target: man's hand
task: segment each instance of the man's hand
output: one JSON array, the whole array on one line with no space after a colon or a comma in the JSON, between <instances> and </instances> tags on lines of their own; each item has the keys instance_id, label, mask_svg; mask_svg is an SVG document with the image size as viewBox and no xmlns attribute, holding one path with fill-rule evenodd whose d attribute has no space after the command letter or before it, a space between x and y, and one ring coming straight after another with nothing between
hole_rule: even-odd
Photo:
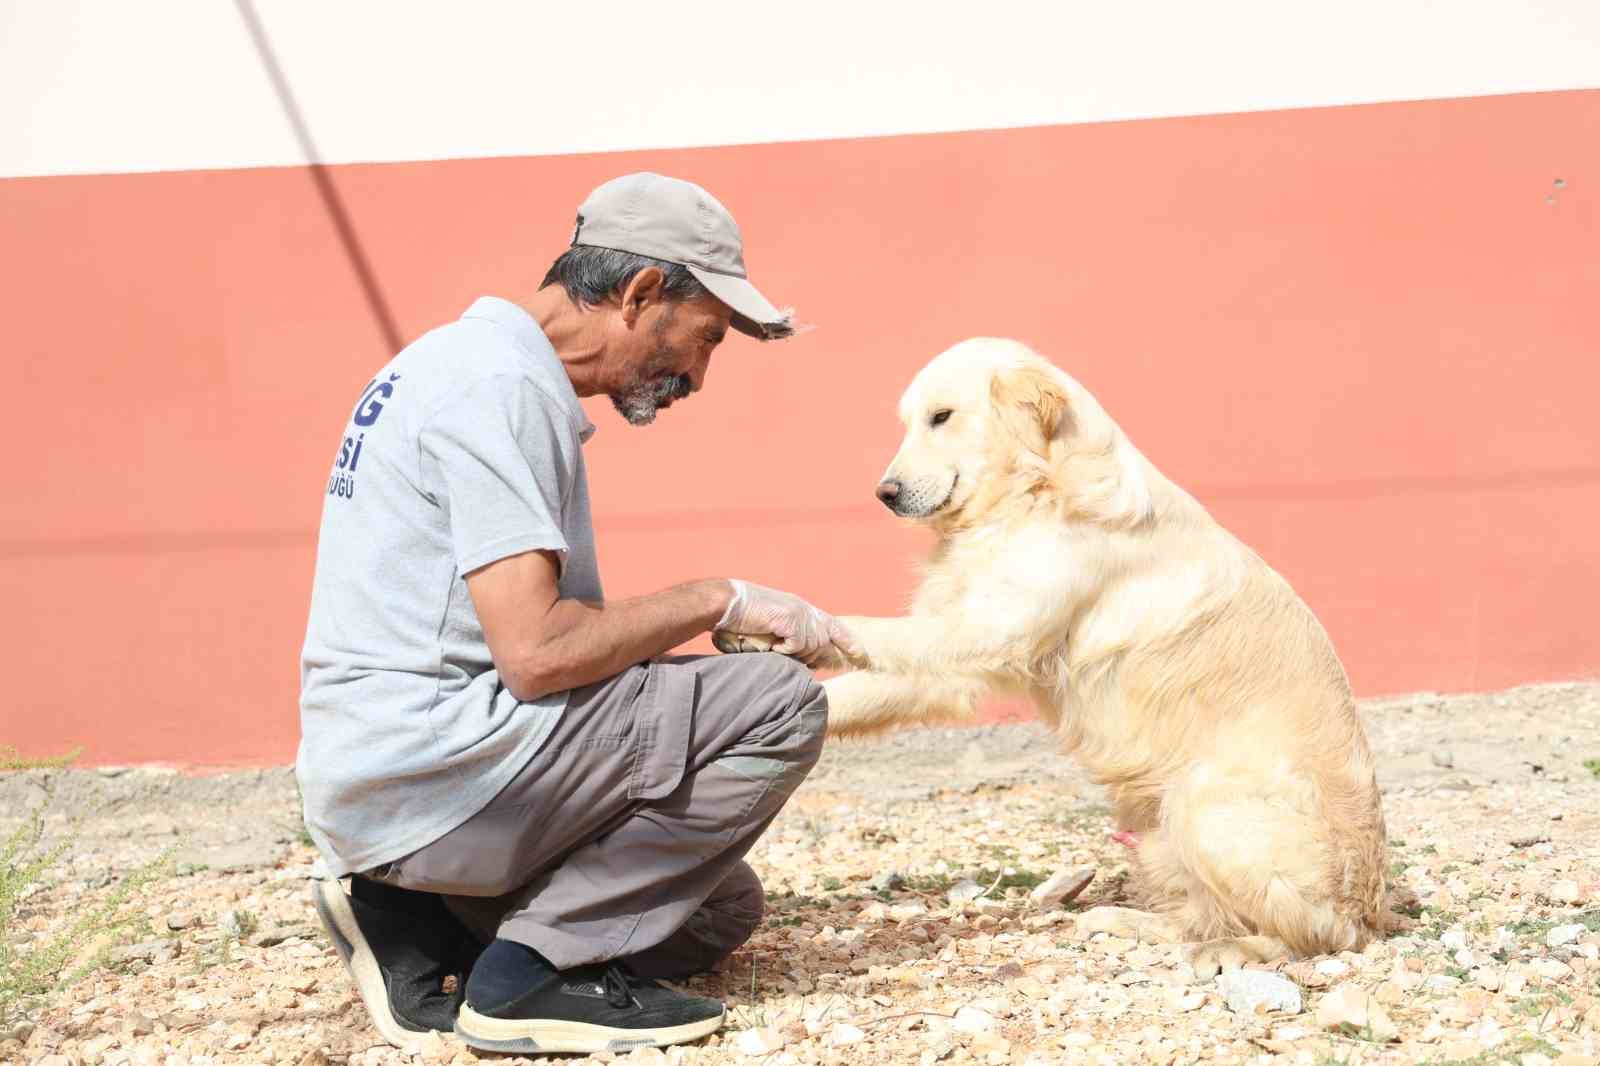
<instances>
[{"instance_id":1,"label":"man's hand","mask_svg":"<svg viewBox=\"0 0 1600 1066\"><path fill-rule=\"evenodd\" d=\"M730 578L734 596L723 616L712 630L745 635L769 635L779 638L771 650L797 658L809 666L833 658L835 650L847 658L859 655L858 650L847 630L833 617L792 594Z\"/></svg>"}]
</instances>

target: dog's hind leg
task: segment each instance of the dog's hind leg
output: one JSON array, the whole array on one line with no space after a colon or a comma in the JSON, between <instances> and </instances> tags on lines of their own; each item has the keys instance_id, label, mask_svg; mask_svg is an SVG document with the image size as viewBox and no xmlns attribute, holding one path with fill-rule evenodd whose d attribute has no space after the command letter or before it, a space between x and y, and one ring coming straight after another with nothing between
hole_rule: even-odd
<instances>
[{"instance_id":1,"label":"dog's hind leg","mask_svg":"<svg viewBox=\"0 0 1600 1066\"><path fill-rule=\"evenodd\" d=\"M1177 925L1163 915L1120 906L1104 905L1089 909L1078 916L1075 929L1079 937L1086 938L1100 932L1153 944L1173 943L1181 939Z\"/></svg>"},{"instance_id":2,"label":"dog's hind leg","mask_svg":"<svg viewBox=\"0 0 1600 1066\"><path fill-rule=\"evenodd\" d=\"M938 721L969 717L988 686L957 677L935 678L905 676L868 671L857 671L830 678L823 682L829 706L828 734L831 738L870 734L901 725L924 725Z\"/></svg>"},{"instance_id":3,"label":"dog's hind leg","mask_svg":"<svg viewBox=\"0 0 1600 1066\"><path fill-rule=\"evenodd\" d=\"M1328 825L1315 793L1282 780L1261 781L1252 791L1240 788L1243 776L1219 767L1201 767L1167 797L1160 836L1187 887L1174 916L1188 939L1198 941L1192 958L1199 977L1249 963L1362 948L1377 928L1366 919L1363 887L1369 879L1362 872L1356 825Z\"/></svg>"}]
</instances>

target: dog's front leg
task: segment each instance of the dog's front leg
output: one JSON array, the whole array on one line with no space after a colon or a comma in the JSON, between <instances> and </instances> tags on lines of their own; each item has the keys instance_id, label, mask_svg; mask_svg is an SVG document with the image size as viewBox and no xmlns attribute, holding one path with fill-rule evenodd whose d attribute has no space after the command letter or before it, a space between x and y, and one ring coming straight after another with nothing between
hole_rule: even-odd
<instances>
[{"instance_id":1,"label":"dog's front leg","mask_svg":"<svg viewBox=\"0 0 1600 1066\"><path fill-rule=\"evenodd\" d=\"M996 675L1009 671L1019 659L1027 658L1028 646L1033 641L997 625L984 626L943 614L915 614L892 618L841 616L839 620L851 634L861 653L856 664L879 672L941 676L952 670L970 676Z\"/></svg>"},{"instance_id":2,"label":"dog's front leg","mask_svg":"<svg viewBox=\"0 0 1600 1066\"><path fill-rule=\"evenodd\" d=\"M828 698L828 733L831 738L865 735L900 725L923 725L940 720L957 719L971 715L987 687L979 682L957 678L938 679L881 673L871 669L838 675L822 682Z\"/></svg>"}]
</instances>

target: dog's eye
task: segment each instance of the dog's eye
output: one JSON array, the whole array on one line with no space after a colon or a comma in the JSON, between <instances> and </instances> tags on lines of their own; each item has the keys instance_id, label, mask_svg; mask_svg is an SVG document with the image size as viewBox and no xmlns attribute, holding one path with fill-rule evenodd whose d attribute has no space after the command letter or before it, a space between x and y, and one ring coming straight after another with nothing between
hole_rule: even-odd
<instances>
[{"instance_id":1,"label":"dog's eye","mask_svg":"<svg viewBox=\"0 0 1600 1066\"><path fill-rule=\"evenodd\" d=\"M936 427L947 421L951 416L953 412L949 409L941 409L933 414L930 419L930 425Z\"/></svg>"}]
</instances>

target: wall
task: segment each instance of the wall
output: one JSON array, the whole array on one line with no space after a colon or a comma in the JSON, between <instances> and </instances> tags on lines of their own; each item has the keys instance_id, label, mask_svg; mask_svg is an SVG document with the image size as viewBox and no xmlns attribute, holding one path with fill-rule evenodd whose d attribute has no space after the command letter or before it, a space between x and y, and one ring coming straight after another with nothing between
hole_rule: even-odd
<instances>
[{"instance_id":1,"label":"wall","mask_svg":"<svg viewBox=\"0 0 1600 1066\"><path fill-rule=\"evenodd\" d=\"M1317 20L1266 4L1158 5L1161 19L1065 6L1044 21L1020 1L932 14L907 29L885 9L823 5L779 26L741 4L687 27L640 22L659 8L623 5L605 20L514 4L417 5L169 4L153 15L115 4L28 2L0 14L0 222L11 390L0 428L0 580L10 692L0 742L38 753L84 744L86 762L282 763L296 743L297 662L325 476L350 404L387 351L385 315L403 339L456 315L478 294L525 295L567 239L576 203L600 180L645 167L694 178L729 204L744 229L754 278L818 329L778 346L733 339L717 354L708 391L637 431L597 404L590 462L607 592L620 597L694 575L731 574L792 588L841 613L891 612L903 604L924 539L883 512L870 493L898 438L894 400L917 366L957 339L987 332L1028 340L1092 388L1145 452L1287 576L1326 622L1360 692L1482 688L1589 674L1600 662L1592 605L1600 594L1600 425L1592 414L1599 332L1600 16L1589 3L1475 4L1443 25L1425 2L1333 5ZM329 189L362 253L369 294L329 211Z\"/></svg>"}]
</instances>

